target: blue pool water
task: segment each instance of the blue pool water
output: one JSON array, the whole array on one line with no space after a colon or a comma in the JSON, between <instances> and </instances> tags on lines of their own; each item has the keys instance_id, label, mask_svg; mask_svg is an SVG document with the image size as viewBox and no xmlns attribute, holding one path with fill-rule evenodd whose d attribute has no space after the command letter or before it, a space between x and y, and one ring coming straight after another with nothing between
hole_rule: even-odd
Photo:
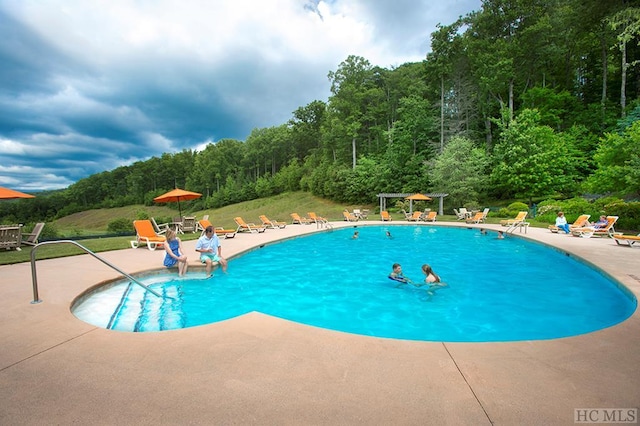
<instances>
[{"instance_id":1,"label":"blue pool water","mask_svg":"<svg viewBox=\"0 0 640 426\"><path fill-rule=\"evenodd\" d=\"M353 227L301 237L257 249L230 261L228 275L217 271L212 280L196 274L186 280L167 274L149 276L142 281L171 297L163 301L126 282L119 283L86 299L72 310L79 318L101 327L133 331L153 331L196 326L224 320L254 311L314 326L371 336L414 340L470 342L550 339L586 333L614 325L628 318L637 307L635 298L602 273L562 252L515 237L498 240L494 232L484 236L476 229L429 226L359 226L359 239L352 240ZM402 263L405 275L418 282L423 280L421 265L428 262L448 285L429 295L426 288L398 287L387 277L394 262ZM386 230L392 231L393 239L386 238Z\"/></svg>"}]
</instances>

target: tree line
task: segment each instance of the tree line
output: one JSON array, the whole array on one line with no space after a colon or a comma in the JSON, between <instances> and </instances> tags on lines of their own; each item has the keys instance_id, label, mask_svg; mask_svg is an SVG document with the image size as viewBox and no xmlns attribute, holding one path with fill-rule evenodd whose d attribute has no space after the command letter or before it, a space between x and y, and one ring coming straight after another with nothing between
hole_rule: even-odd
<instances>
[{"instance_id":1,"label":"tree line","mask_svg":"<svg viewBox=\"0 0 640 426\"><path fill-rule=\"evenodd\" d=\"M375 66L362 56L349 56L327 75L332 89L327 101L316 100L293 111L289 121L274 127L254 129L245 141L226 138L210 144L202 151L183 150L86 177L65 189L32 199L26 212L20 202L0 204L0 217L26 221L51 219L86 209L152 203L154 197L177 186L204 194L193 207L212 208L299 189L343 203L375 203L379 192L444 192L450 194L445 200L452 207L499 199L569 198L583 193L608 194L634 200L640 193L640 42L640 0L484 0L481 9L460 18L449 25L440 25L431 36L431 51L423 61L390 68Z\"/></svg>"}]
</instances>

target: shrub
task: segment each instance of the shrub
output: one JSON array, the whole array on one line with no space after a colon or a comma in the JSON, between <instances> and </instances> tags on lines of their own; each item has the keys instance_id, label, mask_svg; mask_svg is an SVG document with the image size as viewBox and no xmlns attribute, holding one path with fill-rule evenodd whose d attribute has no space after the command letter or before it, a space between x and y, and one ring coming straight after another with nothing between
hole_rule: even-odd
<instances>
[{"instance_id":1,"label":"shrub","mask_svg":"<svg viewBox=\"0 0 640 426\"><path fill-rule=\"evenodd\" d=\"M640 231L640 202L632 202L628 203L615 203L607 206L606 215L612 215L619 217L615 227L619 229Z\"/></svg>"},{"instance_id":2,"label":"shrub","mask_svg":"<svg viewBox=\"0 0 640 426\"><path fill-rule=\"evenodd\" d=\"M136 211L136 220L147 220L150 218L149 215L146 210L142 209Z\"/></svg>"},{"instance_id":3,"label":"shrub","mask_svg":"<svg viewBox=\"0 0 640 426\"><path fill-rule=\"evenodd\" d=\"M132 221L128 219L124 218L118 218L108 223L107 229L109 232L120 233L128 233L132 232Z\"/></svg>"},{"instance_id":4,"label":"shrub","mask_svg":"<svg viewBox=\"0 0 640 426\"><path fill-rule=\"evenodd\" d=\"M505 208L501 208L498 212L497 217L513 217L517 215L521 211L529 211L528 207L525 203L519 202L515 202L510 204Z\"/></svg>"}]
</instances>

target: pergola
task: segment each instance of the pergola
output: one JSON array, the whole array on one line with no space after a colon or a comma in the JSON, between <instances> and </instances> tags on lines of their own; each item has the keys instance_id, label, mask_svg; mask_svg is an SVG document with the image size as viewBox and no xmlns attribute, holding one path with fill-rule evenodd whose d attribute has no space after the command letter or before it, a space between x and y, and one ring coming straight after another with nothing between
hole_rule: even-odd
<instances>
[{"instance_id":1,"label":"pergola","mask_svg":"<svg viewBox=\"0 0 640 426\"><path fill-rule=\"evenodd\" d=\"M381 193L376 196L380 199L380 210L386 210L386 202L388 198L405 198L415 193ZM424 193L423 195L433 198L439 198L439 205L438 214L443 215L443 198L449 195L446 193Z\"/></svg>"}]
</instances>

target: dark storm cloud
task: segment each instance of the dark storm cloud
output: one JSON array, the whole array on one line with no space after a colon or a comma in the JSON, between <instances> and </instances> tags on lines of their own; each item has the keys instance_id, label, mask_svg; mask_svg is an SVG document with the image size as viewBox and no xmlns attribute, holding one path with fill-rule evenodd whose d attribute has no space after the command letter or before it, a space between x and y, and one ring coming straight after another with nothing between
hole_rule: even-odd
<instances>
[{"instance_id":1,"label":"dark storm cloud","mask_svg":"<svg viewBox=\"0 0 640 426\"><path fill-rule=\"evenodd\" d=\"M373 64L386 67L425 58L429 36L438 22L448 23L480 6L480 0L470 0L448 3L445 9L427 2L404 0L365 1L361 0L273 0L265 2L238 0L232 2L201 0L138 2L99 2L75 0L0 0L0 185L26 191L62 188L88 175L170 152L193 149L223 138L245 139L253 129L284 124L291 116L292 111L317 99L327 100L329 85L326 75L350 54L362 56Z\"/></svg>"}]
</instances>

